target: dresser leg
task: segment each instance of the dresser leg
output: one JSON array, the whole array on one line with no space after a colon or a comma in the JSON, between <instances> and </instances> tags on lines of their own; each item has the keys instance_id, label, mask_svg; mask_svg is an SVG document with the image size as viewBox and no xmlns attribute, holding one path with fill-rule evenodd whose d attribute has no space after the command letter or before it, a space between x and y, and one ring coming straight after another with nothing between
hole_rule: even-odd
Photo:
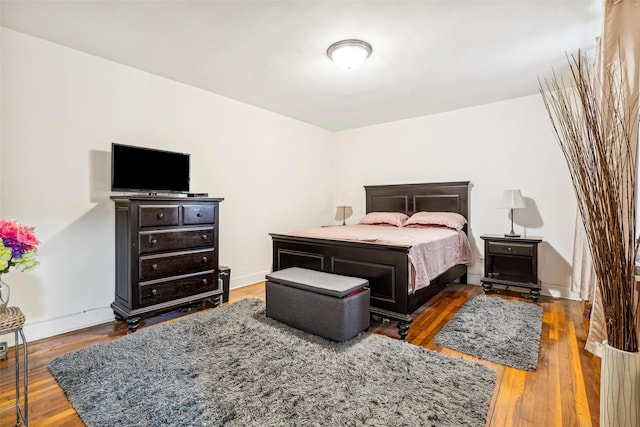
<instances>
[{"instance_id":1,"label":"dresser leg","mask_svg":"<svg viewBox=\"0 0 640 427\"><path fill-rule=\"evenodd\" d=\"M131 317L126 319L129 326L129 331L134 332L138 329L141 318L139 317Z\"/></svg>"},{"instance_id":2,"label":"dresser leg","mask_svg":"<svg viewBox=\"0 0 640 427\"><path fill-rule=\"evenodd\" d=\"M124 318L120 313L114 311L114 316L115 320L119 322L125 319Z\"/></svg>"},{"instance_id":3,"label":"dresser leg","mask_svg":"<svg viewBox=\"0 0 640 427\"><path fill-rule=\"evenodd\" d=\"M487 294L491 291L492 287L492 285L491 283L483 282L482 285L483 289L485 294Z\"/></svg>"},{"instance_id":4,"label":"dresser leg","mask_svg":"<svg viewBox=\"0 0 640 427\"><path fill-rule=\"evenodd\" d=\"M530 294L533 301L533 302L537 302L538 298L540 294L540 291L536 289L530 289Z\"/></svg>"},{"instance_id":5,"label":"dresser leg","mask_svg":"<svg viewBox=\"0 0 640 427\"><path fill-rule=\"evenodd\" d=\"M409 322L403 321L398 321L397 326L401 341L405 339L408 333L409 326Z\"/></svg>"}]
</instances>

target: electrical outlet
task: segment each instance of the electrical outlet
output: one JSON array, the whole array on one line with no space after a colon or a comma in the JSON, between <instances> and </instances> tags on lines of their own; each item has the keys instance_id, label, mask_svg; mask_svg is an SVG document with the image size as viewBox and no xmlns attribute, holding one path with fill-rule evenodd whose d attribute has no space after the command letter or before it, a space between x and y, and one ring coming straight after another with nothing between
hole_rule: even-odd
<instances>
[{"instance_id":1,"label":"electrical outlet","mask_svg":"<svg viewBox=\"0 0 640 427\"><path fill-rule=\"evenodd\" d=\"M8 346L7 342L0 342L0 359L6 361L8 358Z\"/></svg>"}]
</instances>

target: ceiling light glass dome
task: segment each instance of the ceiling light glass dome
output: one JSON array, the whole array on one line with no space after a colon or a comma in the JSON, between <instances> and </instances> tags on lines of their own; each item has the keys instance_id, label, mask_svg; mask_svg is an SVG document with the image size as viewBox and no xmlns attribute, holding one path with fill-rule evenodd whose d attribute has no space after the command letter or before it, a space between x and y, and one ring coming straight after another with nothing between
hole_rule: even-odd
<instances>
[{"instance_id":1,"label":"ceiling light glass dome","mask_svg":"<svg viewBox=\"0 0 640 427\"><path fill-rule=\"evenodd\" d=\"M360 67L372 52L372 48L370 44L361 40L351 39L347 39L332 44L327 50L327 56L340 68L346 70L354 70Z\"/></svg>"}]
</instances>

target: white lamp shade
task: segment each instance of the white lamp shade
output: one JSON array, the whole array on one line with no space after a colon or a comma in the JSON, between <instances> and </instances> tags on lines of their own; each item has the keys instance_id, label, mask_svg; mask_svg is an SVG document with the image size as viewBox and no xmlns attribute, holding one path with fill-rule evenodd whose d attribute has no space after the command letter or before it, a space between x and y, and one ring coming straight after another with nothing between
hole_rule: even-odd
<instances>
[{"instance_id":1,"label":"white lamp shade","mask_svg":"<svg viewBox=\"0 0 640 427\"><path fill-rule=\"evenodd\" d=\"M501 202L498 208L505 208L514 209L525 208L526 206L520 190L504 190Z\"/></svg>"},{"instance_id":2,"label":"white lamp shade","mask_svg":"<svg viewBox=\"0 0 640 427\"><path fill-rule=\"evenodd\" d=\"M342 40L331 45L327 51L327 56L335 63L338 68L345 70L354 70L360 67L372 52L371 46L366 42L359 40Z\"/></svg>"},{"instance_id":3,"label":"white lamp shade","mask_svg":"<svg viewBox=\"0 0 640 427\"><path fill-rule=\"evenodd\" d=\"M347 195L347 194L342 193L344 194L340 194L336 202L336 207L351 207L349 199Z\"/></svg>"}]
</instances>

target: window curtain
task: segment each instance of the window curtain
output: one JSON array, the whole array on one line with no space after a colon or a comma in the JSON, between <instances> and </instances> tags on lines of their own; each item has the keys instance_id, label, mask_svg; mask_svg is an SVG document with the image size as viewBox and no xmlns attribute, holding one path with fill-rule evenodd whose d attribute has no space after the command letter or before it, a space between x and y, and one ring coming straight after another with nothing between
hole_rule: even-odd
<instances>
[{"instance_id":1,"label":"window curtain","mask_svg":"<svg viewBox=\"0 0 640 427\"><path fill-rule=\"evenodd\" d=\"M595 65L601 70L597 74L602 78L610 72L623 76L623 83L627 94L628 108L638 118L638 98L640 82L640 0L605 0L604 9L603 32L598 44L599 47ZM591 301L593 305L591 313L590 328L585 349L597 355L601 355L601 343L606 340L606 332L605 319L600 290L596 285L591 256L586 239L584 227L581 221L577 221L574 245L572 290L580 294L582 298ZM636 146L631 148L637 157L638 141L638 122L631 130L632 134L630 140L635 142ZM636 287L635 301L638 305L638 288ZM640 340L640 327L637 332Z\"/></svg>"},{"instance_id":2,"label":"window curtain","mask_svg":"<svg viewBox=\"0 0 640 427\"><path fill-rule=\"evenodd\" d=\"M596 278L593 265L593 261L589 247L584 226L580 215L577 214L574 238L573 267L571 286L572 292L579 294L582 301L589 301L591 307L589 321L589 332L585 345L585 349L596 355L601 356L601 344L606 338L606 328L604 318L604 314L600 292L597 286Z\"/></svg>"}]
</instances>

